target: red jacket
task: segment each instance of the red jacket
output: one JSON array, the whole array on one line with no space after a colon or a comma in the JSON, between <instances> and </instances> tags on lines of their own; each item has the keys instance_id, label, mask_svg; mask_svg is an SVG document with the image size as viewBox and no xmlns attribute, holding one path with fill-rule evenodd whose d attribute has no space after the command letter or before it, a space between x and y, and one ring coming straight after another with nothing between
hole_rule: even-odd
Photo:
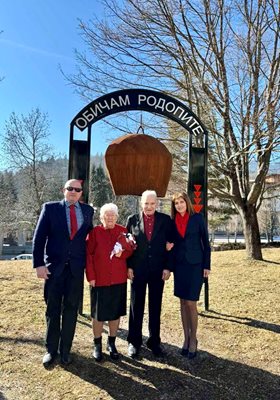
<instances>
[{"instance_id":1,"label":"red jacket","mask_svg":"<svg viewBox=\"0 0 280 400\"><path fill-rule=\"evenodd\" d=\"M87 250L86 273L87 281L95 280L95 286L109 286L124 283L127 281L127 268L126 259L132 254L132 250L124 250L120 258L114 256L110 260L110 255L119 236L122 232L127 233L127 229L117 223L113 229L106 229L101 225L95 227L89 234L87 238Z\"/></svg>"}]
</instances>

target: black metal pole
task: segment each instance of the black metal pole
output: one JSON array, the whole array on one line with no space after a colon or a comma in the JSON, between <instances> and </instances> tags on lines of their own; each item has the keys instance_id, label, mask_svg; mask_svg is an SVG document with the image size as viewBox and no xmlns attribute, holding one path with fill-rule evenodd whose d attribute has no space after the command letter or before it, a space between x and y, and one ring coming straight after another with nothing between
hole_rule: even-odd
<instances>
[{"instance_id":1,"label":"black metal pole","mask_svg":"<svg viewBox=\"0 0 280 400\"><path fill-rule=\"evenodd\" d=\"M208 143L207 131L204 137L204 148L200 146L200 148L193 146L193 139L191 134L189 134L189 140L188 153L189 157L188 180L188 192L189 196L195 207L198 207L194 203L196 199L196 191L195 186L199 184L201 186L203 195L203 205L202 212L204 216L206 225L208 221L208 204L207 200L208 188L208 173L207 169ZM209 285L208 278L204 278L204 302L205 310L209 310Z\"/></svg>"},{"instance_id":2,"label":"black metal pole","mask_svg":"<svg viewBox=\"0 0 280 400\"><path fill-rule=\"evenodd\" d=\"M69 156L68 179L78 179L83 181L83 195L82 200L86 203L88 202L89 194L89 185L90 163L90 156L91 134L91 125L88 126L87 131L87 140L85 141L74 140L74 126L71 122L70 129L70 135ZM78 311L80 315L83 315L83 306L84 286L83 288Z\"/></svg>"},{"instance_id":3,"label":"black metal pole","mask_svg":"<svg viewBox=\"0 0 280 400\"><path fill-rule=\"evenodd\" d=\"M204 170L205 176L204 175L205 184L205 220L207 228L208 230L208 132L205 132L204 138L205 146L205 156L204 154L205 166ZM208 278L204 278L204 302L205 310L208 311L209 309L209 282Z\"/></svg>"},{"instance_id":4,"label":"black metal pole","mask_svg":"<svg viewBox=\"0 0 280 400\"><path fill-rule=\"evenodd\" d=\"M71 122L70 128L70 132L69 149L69 155L68 172L68 179L71 179L72 175L73 167L73 144L74 130L74 126Z\"/></svg>"}]
</instances>

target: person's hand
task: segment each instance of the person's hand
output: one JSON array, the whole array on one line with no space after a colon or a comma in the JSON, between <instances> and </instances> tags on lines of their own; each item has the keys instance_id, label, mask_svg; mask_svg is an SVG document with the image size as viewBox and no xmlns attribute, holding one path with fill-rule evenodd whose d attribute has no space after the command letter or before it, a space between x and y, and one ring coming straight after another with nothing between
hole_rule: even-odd
<instances>
[{"instance_id":1,"label":"person's hand","mask_svg":"<svg viewBox=\"0 0 280 400\"><path fill-rule=\"evenodd\" d=\"M166 250L169 251L174 247L174 243L166 242Z\"/></svg>"},{"instance_id":2,"label":"person's hand","mask_svg":"<svg viewBox=\"0 0 280 400\"><path fill-rule=\"evenodd\" d=\"M51 274L47 267L45 266L40 266L36 268L37 277L41 279L43 279L47 280L49 277L47 276Z\"/></svg>"},{"instance_id":3,"label":"person's hand","mask_svg":"<svg viewBox=\"0 0 280 400\"><path fill-rule=\"evenodd\" d=\"M131 282L134 278L134 273L133 269L129 268L128 269L127 274L129 280L130 278Z\"/></svg>"},{"instance_id":4,"label":"person's hand","mask_svg":"<svg viewBox=\"0 0 280 400\"><path fill-rule=\"evenodd\" d=\"M203 276L204 278L208 278L209 274L210 274L210 270L208 269L204 269L203 272Z\"/></svg>"},{"instance_id":5,"label":"person's hand","mask_svg":"<svg viewBox=\"0 0 280 400\"><path fill-rule=\"evenodd\" d=\"M162 275L162 279L165 281L169 279L171 274L169 270L165 269L164 268Z\"/></svg>"},{"instance_id":6,"label":"person's hand","mask_svg":"<svg viewBox=\"0 0 280 400\"><path fill-rule=\"evenodd\" d=\"M89 281L90 286L95 287L96 281L94 280L90 280L92 281Z\"/></svg>"},{"instance_id":7,"label":"person's hand","mask_svg":"<svg viewBox=\"0 0 280 400\"><path fill-rule=\"evenodd\" d=\"M123 250L119 250L116 254L115 252L115 256L119 258L120 258L123 252Z\"/></svg>"}]
</instances>

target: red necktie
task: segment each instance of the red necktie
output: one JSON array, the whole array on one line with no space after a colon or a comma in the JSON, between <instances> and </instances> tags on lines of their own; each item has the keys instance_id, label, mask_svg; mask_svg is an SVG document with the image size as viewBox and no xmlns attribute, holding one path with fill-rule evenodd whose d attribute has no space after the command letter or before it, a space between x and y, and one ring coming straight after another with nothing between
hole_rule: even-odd
<instances>
[{"instance_id":1,"label":"red necktie","mask_svg":"<svg viewBox=\"0 0 280 400\"><path fill-rule=\"evenodd\" d=\"M76 233L78 229L77 219L75 210L75 206L76 205L72 204L70 206L70 224L71 232L70 239L72 240Z\"/></svg>"}]
</instances>

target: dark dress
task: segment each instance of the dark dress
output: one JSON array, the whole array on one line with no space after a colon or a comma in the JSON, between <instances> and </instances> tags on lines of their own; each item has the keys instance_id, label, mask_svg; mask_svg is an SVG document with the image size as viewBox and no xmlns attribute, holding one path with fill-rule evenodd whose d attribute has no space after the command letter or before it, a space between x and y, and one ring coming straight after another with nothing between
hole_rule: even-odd
<instances>
[{"instance_id":1,"label":"dark dress","mask_svg":"<svg viewBox=\"0 0 280 400\"><path fill-rule=\"evenodd\" d=\"M200 214L195 214L190 216L184 238L180 236L174 223L174 247L173 251L174 265L174 295L182 299L193 301L199 300L199 298L203 282L203 269L210 269L210 254L211 250L206 225L203 216Z\"/></svg>"}]
</instances>

